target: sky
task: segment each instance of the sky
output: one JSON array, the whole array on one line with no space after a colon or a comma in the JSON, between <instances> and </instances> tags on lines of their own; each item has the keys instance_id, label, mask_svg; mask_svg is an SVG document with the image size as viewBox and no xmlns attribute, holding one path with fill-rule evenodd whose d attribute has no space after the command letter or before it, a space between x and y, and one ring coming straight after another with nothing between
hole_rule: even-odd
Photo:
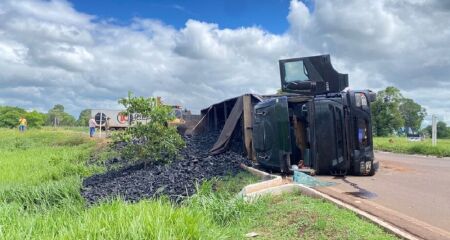
<instances>
[{"instance_id":1,"label":"sky","mask_svg":"<svg viewBox=\"0 0 450 240\"><path fill-rule=\"evenodd\" d=\"M434 113L440 119L450 123L450 1L428 0L389 0L367 1L353 0L301 1L297 0L237 1L143 1L33 0L0 0L0 105L11 105L45 112L55 104L63 104L68 112L76 116L84 108L120 108L116 99L126 96L129 89L139 96L161 96L166 103L179 104L196 112L216 102L246 93L270 94L280 88L278 59L330 53L333 65L340 72L349 74L350 88L380 90L388 86L396 86L407 97L412 98L427 109L426 124Z\"/></svg>"}]
</instances>

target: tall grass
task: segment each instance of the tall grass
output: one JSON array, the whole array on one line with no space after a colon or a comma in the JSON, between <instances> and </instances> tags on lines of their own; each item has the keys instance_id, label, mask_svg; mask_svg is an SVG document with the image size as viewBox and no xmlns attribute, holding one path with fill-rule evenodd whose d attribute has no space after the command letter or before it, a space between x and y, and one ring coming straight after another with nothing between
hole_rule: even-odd
<instances>
[{"instance_id":1,"label":"tall grass","mask_svg":"<svg viewBox=\"0 0 450 240\"><path fill-rule=\"evenodd\" d=\"M234 195L237 193L226 191L217 192L212 190L214 182L210 181L211 182L206 182L197 188L197 193L184 203L191 208L203 212L217 224L224 227L232 225L237 223L237 221L242 222L246 216L259 211L263 204L262 198L254 204L249 203L242 197Z\"/></svg>"},{"instance_id":2,"label":"tall grass","mask_svg":"<svg viewBox=\"0 0 450 240\"><path fill-rule=\"evenodd\" d=\"M443 157L450 157L450 139L438 139L437 146L432 146L431 139L425 139L424 141L416 142L412 142L408 141L405 137L374 137L374 149L378 150L401 153L414 154L429 155Z\"/></svg>"},{"instance_id":3,"label":"tall grass","mask_svg":"<svg viewBox=\"0 0 450 240\"><path fill-rule=\"evenodd\" d=\"M54 129L31 130L24 133L19 133L13 130L0 130L0 137L0 216L0 239L200 239L221 239L242 236L243 227L237 223L248 218L249 213L265 208L258 207L257 203L248 204L242 199L234 196L246 183L257 180L249 175L240 175L236 178L230 178L226 181L213 180L199 187L201 192L177 207L165 199L142 201L136 204L131 204L119 199L90 206L87 206L80 194L81 182L83 177L102 170L103 169L86 164L92 151L96 149L95 142L80 133L55 128Z\"/></svg>"},{"instance_id":4,"label":"tall grass","mask_svg":"<svg viewBox=\"0 0 450 240\"><path fill-rule=\"evenodd\" d=\"M54 208L45 212L33 213L23 210L16 205L0 205L0 225L3 225L3 234L0 233L0 238L9 239L222 239L226 236L220 226L214 224L204 213L193 208L185 207L175 207L169 201L163 200L144 201L134 204L129 204L121 200L114 201L101 204L88 208L78 205L68 205L64 208Z\"/></svg>"},{"instance_id":5,"label":"tall grass","mask_svg":"<svg viewBox=\"0 0 450 240\"><path fill-rule=\"evenodd\" d=\"M328 226L334 226L334 221L342 222L334 230L344 231L334 235L336 240L350 236L377 239L384 236L380 229L342 211L335 211L335 207L315 199L313 207L301 201L295 201L299 196L291 196L292 201L279 205L280 199L264 198L248 203L236 195L244 186L259 180L248 173L220 180L215 179L198 186L198 193L180 204L175 205L166 199L146 200L135 203L128 203L120 199L111 200L88 206L80 194L81 182L82 178L104 169L86 164L92 151L96 149L96 143L79 133L58 129L31 130L23 134L10 130L0 130L0 239L10 240L43 239L205 239L245 239L244 234L255 230L270 239L286 236L291 239L306 238L317 239L335 232L330 232ZM305 235L298 235L298 226L311 227ZM315 219L316 212L322 215L327 211L331 214ZM311 214L298 215L300 207ZM303 216L295 219L292 214ZM309 199L301 196L300 200Z\"/></svg>"}]
</instances>

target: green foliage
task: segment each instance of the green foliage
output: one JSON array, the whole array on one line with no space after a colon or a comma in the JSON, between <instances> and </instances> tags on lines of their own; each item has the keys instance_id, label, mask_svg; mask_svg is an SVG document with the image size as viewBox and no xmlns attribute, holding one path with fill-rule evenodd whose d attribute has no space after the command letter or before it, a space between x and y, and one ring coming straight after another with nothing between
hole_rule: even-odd
<instances>
[{"instance_id":1,"label":"green foliage","mask_svg":"<svg viewBox=\"0 0 450 240\"><path fill-rule=\"evenodd\" d=\"M378 150L401 153L414 154L428 155L442 157L450 157L450 140L446 139L438 140L436 146L432 146L431 139L426 139L420 142L412 142L408 141L405 137L394 137L390 138L386 137L375 137L374 140L374 149Z\"/></svg>"},{"instance_id":2,"label":"green foliage","mask_svg":"<svg viewBox=\"0 0 450 240\"><path fill-rule=\"evenodd\" d=\"M404 128L406 129L410 129L416 132L421 128L421 125L423 120L426 115L426 111L422 106L415 102L411 99L406 98L401 101L401 103L399 107L400 112L404 120Z\"/></svg>"},{"instance_id":3,"label":"green foliage","mask_svg":"<svg viewBox=\"0 0 450 240\"><path fill-rule=\"evenodd\" d=\"M33 128L39 128L43 126L46 118L46 114L35 111L35 110L31 112L27 112L23 109L18 107L4 106L0 106L0 127L10 128L14 128L18 126L19 122L19 119L22 115L27 121L28 127Z\"/></svg>"},{"instance_id":4,"label":"green foliage","mask_svg":"<svg viewBox=\"0 0 450 240\"><path fill-rule=\"evenodd\" d=\"M28 112L23 116L27 119L28 125L31 128L39 128L43 126L44 126L47 116L46 114L35 111L31 111L33 112Z\"/></svg>"},{"instance_id":5,"label":"green foliage","mask_svg":"<svg viewBox=\"0 0 450 240\"><path fill-rule=\"evenodd\" d=\"M18 126L18 122L20 117L25 115L26 111L23 109L16 107L4 106L0 106L0 127L9 128L14 128Z\"/></svg>"},{"instance_id":6,"label":"green foliage","mask_svg":"<svg viewBox=\"0 0 450 240\"><path fill-rule=\"evenodd\" d=\"M437 124L436 128L437 132L437 138L442 139L446 138L450 138L450 128L449 126L448 128L446 123L442 121L438 121ZM424 129L424 131L428 136L432 136L432 127L433 126L429 125Z\"/></svg>"},{"instance_id":7,"label":"green foliage","mask_svg":"<svg viewBox=\"0 0 450 240\"><path fill-rule=\"evenodd\" d=\"M371 104L372 121L374 133L377 136L387 136L393 133L401 127L403 126L404 122L399 107L403 98L403 97L398 89L394 87L387 87L386 89L378 92L376 101Z\"/></svg>"},{"instance_id":8,"label":"green foliage","mask_svg":"<svg viewBox=\"0 0 450 240\"><path fill-rule=\"evenodd\" d=\"M80 112L79 117L77 121L77 125L80 126L88 126L88 123L91 116L91 109L85 109Z\"/></svg>"},{"instance_id":9,"label":"green foliage","mask_svg":"<svg viewBox=\"0 0 450 240\"><path fill-rule=\"evenodd\" d=\"M386 89L378 92L376 101L371 104L371 109L373 130L374 136L388 136L397 133L405 132L410 129L415 132L418 132L425 116L426 116L426 110L422 106L410 99L403 97L399 89L392 87L387 87Z\"/></svg>"},{"instance_id":10,"label":"green foliage","mask_svg":"<svg viewBox=\"0 0 450 240\"><path fill-rule=\"evenodd\" d=\"M441 121L438 121L436 126L437 134L437 138L450 138L450 130L446 123Z\"/></svg>"},{"instance_id":11,"label":"green foliage","mask_svg":"<svg viewBox=\"0 0 450 240\"><path fill-rule=\"evenodd\" d=\"M178 133L175 127L168 126L168 122L173 120L172 110L170 107L159 104L156 98L133 97L130 91L128 98L119 99L119 103L123 105L126 109L124 113L128 115L137 116L147 120L141 121L134 121L133 126L122 132L117 133L114 138L114 142L123 141L129 143L122 151L122 155L127 159L136 160L154 161L167 163L174 159L177 155L180 148L184 147L184 142ZM140 144L132 144L137 141Z\"/></svg>"},{"instance_id":12,"label":"green foliage","mask_svg":"<svg viewBox=\"0 0 450 240\"><path fill-rule=\"evenodd\" d=\"M18 126L19 122L19 119L22 115L27 121L28 127L33 128L39 128L45 125L70 126L75 126L76 122L75 118L69 114L64 112L64 106L57 104L53 108L49 110L48 114L42 113L35 110L30 112L25 111L24 109L18 107L4 106L0 106L0 127L10 128L14 128Z\"/></svg>"},{"instance_id":13,"label":"green foliage","mask_svg":"<svg viewBox=\"0 0 450 240\"><path fill-rule=\"evenodd\" d=\"M75 126L76 124L76 119L71 115L65 112L64 111L64 106L60 104L56 104L53 108L49 110L47 116L48 116L47 121L47 125L58 126Z\"/></svg>"}]
</instances>

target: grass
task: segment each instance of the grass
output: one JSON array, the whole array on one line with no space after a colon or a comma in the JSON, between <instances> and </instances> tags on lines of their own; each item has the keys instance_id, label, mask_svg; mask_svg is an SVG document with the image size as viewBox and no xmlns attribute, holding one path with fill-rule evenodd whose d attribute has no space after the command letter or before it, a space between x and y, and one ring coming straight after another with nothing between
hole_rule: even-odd
<instances>
[{"instance_id":1,"label":"grass","mask_svg":"<svg viewBox=\"0 0 450 240\"><path fill-rule=\"evenodd\" d=\"M203 238L212 239L223 235L221 228L215 225L199 211L186 207L176 207L166 200L142 201L136 204L128 204L121 200L115 200L88 208L78 205L68 205L64 208L54 208L44 212L35 213L23 210L16 206L10 206L6 209L1 209L1 222L6 222L4 229L4 239L198 239Z\"/></svg>"},{"instance_id":2,"label":"grass","mask_svg":"<svg viewBox=\"0 0 450 240\"><path fill-rule=\"evenodd\" d=\"M0 134L0 183L0 202L4 202L9 203L13 202L22 204L24 208L29 208L42 205L56 205L65 199L79 196L79 190L81 178L102 170L100 167L88 167L85 163L96 143L87 138L83 135L67 131L55 129L51 131L33 130L28 131L24 134L11 130L1 129Z\"/></svg>"},{"instance_id":3,"label":"grass","mask_svg":"<svg viewBox=\"0 0 450 240\"><path fill-rule=\"evenodd\" d=\"M270 206L263 215L264 217L254 226L253 231L261 235L258 239L398 239L393 236L386 234L383 230L371 224L360 219L352 212L338 208L333 204L298 194L293 193L272 197L270 201Z\"/></svg>"},{"instance_id":4,"label":"grass","mask_svg":"<svg viewBox=\"0 0 450 240\"><path fill-rule=\"evenodd\" d=\"M353 214L322 201L309 198L294 193L280 197L268 197L249 203L236 195L244 185L260 180L249 173L242 173L237 176L211 180L198 187L198 194L176 206L165 198L128 203L120 199L109 200L92 206L87 206L80 194L81 178L104 170L100 164L85 164L92 161L92 151L99 151L99 143L78 132L60 129L31 130L22 135L13 130L1 129L0 134L0 222L0 239L156 239L245 239L244 234L253 231L258 232L262 239L387 239L393 238L379 228L360 219ZM99 159L103 158L101 153Z\"/></svg>"},{"instance_id":5,"label":"grass","mask_svg":"<svg viewBox=\"0 0 450 240\"><path fill-rule=\"evenodd\" d=\"M441 157L450 157L450 139L438 139L436 147L431 145L431 139L426 139L420 142L411 142L406 139L406 137L374 137L374 146L375 150L379 150L399 153L416 154L425 155L429 155Z\"/></svg>"},{"instance_id":6,"label":"grass","mask_svg":"<svg viewBox=\"0 0 450 240\"><path fill-rule=\"evenodd\" d=\"M67 126L53 127L46 126L42 128L45 130L58 129L66 130L67 131L80 132L88 134L89 132L89 127L87 126Z\"/></svg>"}]
</instances>

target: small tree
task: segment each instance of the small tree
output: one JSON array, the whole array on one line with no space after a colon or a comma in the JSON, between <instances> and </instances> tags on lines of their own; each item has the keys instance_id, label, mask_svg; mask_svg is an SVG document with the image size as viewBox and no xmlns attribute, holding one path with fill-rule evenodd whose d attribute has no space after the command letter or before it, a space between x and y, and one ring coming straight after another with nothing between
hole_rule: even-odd
<instances>
[{"instance_id":1,"label":"small tree","mask_svg":"<svg viewBox=\"0 0 450 240\"><path fill-rule=\"evenodd\" d=\"M437 132L437 138L441 139L444 138L450 138L450 129L445 122L441 121L438 121L437 124L436 128ZM432 136L432 127L433 126L429 125L425 128L424 127L424 132L425 132L430 136Z\"/></svg>"},{"instance_id":2,"label":"small tree","mask_svg":"<svg viewBox=\"0 0 450 240\"><path fill-rule=\"evenodd\" d=\"M132 160L140 159L146 162L160 162L167 163L173 160L177 155L179 150L184 146L184 142L175 127L168 126L169 121L173 120L172 109L159 103L156 98L134 97L130 91L128 97L120 99L119 103L123 105L126 109L123 113L131 117L131 127L122 132L116 133L114 137L114 142L125 142L128 144L121 150L121 154L126 158ZM140 119L146 119L142 121L134 120L138 115Z\"/></svg>"},{"instance_id":3,"label":"small tree","mask_svg":"<svg viewBox=\"0 0 450 240\"><path fill-rule=\"evenodd\" d=\"M26 113L27 112L23 109L18 107L4 106L0 106L0 127L14 128L18 126L20 117L25 115Z\"/></svg>"},{"instance_id":4,"label":"small tree","mask_svg":"<svg viewBox=\"0 0 450 240\"><path fill-rule=\"evenodd\" d=\"M45 123L47 116L46 114L38 112L35 110L31 112L27 112L25 115L26 120L27 118L28 126L31 128L41 128Z\"/></svg>"},{"instance_id":5,"label":"small tree","mask_svg":"<svg viewBox=\"0 0 450 240\"><path fill-rule=\"evenodd\" d=\"M17 127L19 124L19 118L24 116L27 121L28 127L33 128L39 128L44 125L45 121L47 117L46 114L38 112L35 110L28 112L23 109L18 107L4 106L0 106L0 127L4 127L13 128Z\"/></svg>"},{"instance_id":6,"label":"small tree","mask_svg":"<svg viewBox=\"0 0 450 240\"><path fill-rule=\"evenodd\" d=\"M47 118L47 125L60 126L75 126L76 124L76 120L73 116L68 113L64 112L64 106L60 104L56 104L53 108L48 111Z\"/></svg>"},{"instance_id":7,"label":"small tree","mask_svg":"<svg viewBox=\"0 0 450 240\"><path fill-rule=\"evenodd\" d=\"M410 129L415 132L417 132L420 128L424 118L425 118L426 114L426 110L420 105L412 100L413 99L404 98L401 102L400 106L399 107L400 112L404 120L404 128L406 132L409 128Z\"/></svg>"},{"instance_id":8,"label":"small tree","mask_svg":"<svg viewBox=\"0 0 450 240\"><path fill-rule=\"evenodd\" d=\"M88 123L91 116L91 109L85 109L80 112L79 117L77 121L77 125L80 126L88 126Z\"/></svg>"},{"instance_id":9,"label":"small tree","mask_svg":"<svg viewBox=\"0 0 450 240\"><path fill-rule=\"evenodd\" d=\"M387 136L393 133L397 130L404 125L404 120L399 109L399 107L402 101L403 97L398 89L394 87L387 87L386 89L378 92L376 101L372 103L371 107L372 117L373 131L376 136Z\"/></svg>"}]
</instances>

